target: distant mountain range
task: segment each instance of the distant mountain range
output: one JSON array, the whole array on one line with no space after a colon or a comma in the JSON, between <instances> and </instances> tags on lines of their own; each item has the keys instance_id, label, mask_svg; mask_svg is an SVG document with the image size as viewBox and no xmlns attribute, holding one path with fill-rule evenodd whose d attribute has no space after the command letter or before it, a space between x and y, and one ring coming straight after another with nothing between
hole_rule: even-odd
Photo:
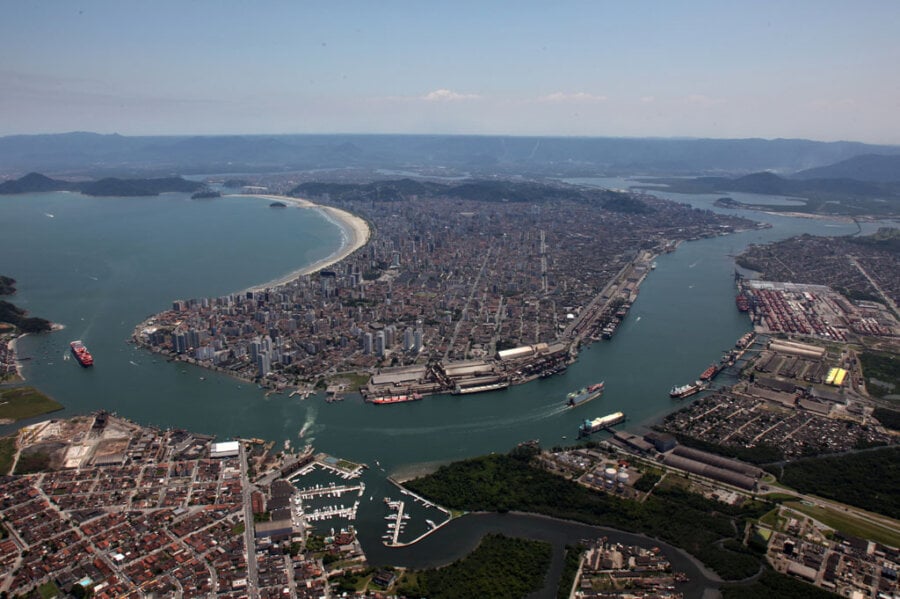
<instances>
[{"instance_id":1,"label":"distant mountain range","mask_svg":"<svg viewBox=\"0 0 900 599\"><path fill-rule=\"evenodd\" d=\"M867 154L858 156L830 165L804 170L797 173L792 177L802 179L852 179L861 181L881 183L900 182L900 155L888 155Z\"/></svg>"},{"instance_id":2,"label":"distant mountain range","mask_svg":"<svg viewBox=\"0 0 900 599\"><path fill-rule=\"evenodd\" d=\"M880 146L851 142L823 142L787 139L743 139L575 138L417 135L326 135L133 137L87 133L0 137L0 175L19 175L33 170L60 175L118 176L169 176L175 174L221 174L339 168L404 169L419 167L443 167L470 175L517 174L532 176L586 176L626 174L670 175L739 174L768 170L786 173L819 167L867 154L900 156L900 146Z\"/></svg>"},{"instance_id":3,"label":"distant mountain range","mask_svg":"<svg viewBox=\"0 0 900 599\"><path fill-rule=\"evenodd\" d=\"M4 195L26 193L57 191L74 191L93 196L155 196L165 192L193 192L205 187L202 183L186 180L179 177L136 179L105 178L100 180L74 182L49 178L39 173L29 173L23 177L0 184L0 194Z\"/></svg>"}]
</instances>

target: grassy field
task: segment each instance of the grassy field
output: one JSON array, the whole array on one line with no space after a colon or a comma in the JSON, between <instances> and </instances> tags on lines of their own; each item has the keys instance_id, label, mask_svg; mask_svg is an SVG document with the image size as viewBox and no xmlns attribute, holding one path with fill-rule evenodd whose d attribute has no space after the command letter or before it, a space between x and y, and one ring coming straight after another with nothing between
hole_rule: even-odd
<instances>
[{"instance_id":1,"label":"grassy field","mask_svg":"<svg viewBox=\"0 0 900 599\"><path fill-rule=\"evenodd\" d=\"M895 547L900 546L900 534L896 533L876 524L865 521L843 512L817 506L806 505L799 502L787 502L785 506L812 517L822 523L843 533L879 542Z\"/></svg>"},{"instance_id":2,"label":"grassy field","mask_svg":"<svg viewBox=\"0 0 900 599\"><path fill-rule=\"evenodd\" d=\"M10 469L15 451L15 437L5 437L0 439L0 475L4 475L8 473Z\"/></svg>"},{"instance_id":3,"label":"grassy field","mask_svg":"<svg viewBox=\"0 0 900 599\"><path fill-rule=\"evenodd\" d=\"M0 419L7 419L16 421L63 409L62 405L31 387L14 387L0 390Z\"/></svg>"},{"instance_id":4,"label":"grassy field","mask_svg":"<svg viewBox=\"0 0 900 599\"><path fill-rule=\"evenodd\" d=\"M368 382L370 375L357 373L343 373L320 381L322 388L332 385L345 385L344 393L358 392L361 387L365 386Z\"/></svg>"},{"instance_id":5,"label":"grassy field","mask_svg":"<svg viewBox=\"0 0 900 599\"><path fill-rule=\"evenodd\" d=\"M775 529L779 529L782 519L778 516L779 508L775 508L766 514L762 516L759 520L760 523L765 524Z\"/></svg>"}]
</instances>

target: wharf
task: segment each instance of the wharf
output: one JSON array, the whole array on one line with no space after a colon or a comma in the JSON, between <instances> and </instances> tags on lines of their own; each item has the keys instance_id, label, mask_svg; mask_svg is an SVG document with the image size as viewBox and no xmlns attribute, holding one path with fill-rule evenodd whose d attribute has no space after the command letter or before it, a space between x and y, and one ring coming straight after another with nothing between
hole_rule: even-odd
<instances>
[{"instance_id":1,"label":"wharf","mask_svg":"<svg viewBox=\"0 0 900 599\"><path fill-rule=\"evenodd\" d=\"M413 545L435 532L450 522L454 518L448 509L430 502L422 497L413 492L406 489L401 483L388 476L388 481L399 489L402 494L412 498L414 503L420 503L426 507L435 509L446 515L446 519L439 524L436 524L429 520L426 520L430 528L422 534L409 542L399 542L399 530L405 505L403 501L392 502L389 500L388 505L392 507L396 505L398 506L399 515L397 516L392 541L383 543L387 546L392 547L405 547Z\"/></svg>"},{"instance_id":2,"label":"wharf","mask_svg":"<svg viewBox=\"0 0 900 599\"><path fill-rule=\"evenodd\" d=\"M330 506L317 510L305 515L305 519L309 521L316 521L334 518L343 518L354 521L359 504L358 500L350 507L338 506Z\"/></svg>"},{"instance_id":3,"label":"wharf","mask_svg":"<svg viewBox=\"0 0 900 599\"><path fill-rule=\"evenodd\" d=\"M301 499L310 499L322 496L329 496L338 497L345 493L357 492L361 496L365 489L364 482L358 485L348 486L337 486L333 485L324 486L320 486L304 489L299 489L298 493Z\"/></svg>"}]
</instances>

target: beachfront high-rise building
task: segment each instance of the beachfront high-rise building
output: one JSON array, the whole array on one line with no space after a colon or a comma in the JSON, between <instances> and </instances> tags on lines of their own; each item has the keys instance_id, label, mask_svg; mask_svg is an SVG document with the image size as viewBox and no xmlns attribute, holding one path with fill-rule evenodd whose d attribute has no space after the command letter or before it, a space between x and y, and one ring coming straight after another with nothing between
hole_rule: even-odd
<instances>
[{"instance_id":1,"label":"beachfront high-rise building","mask_svg":"<svg viewBox=\"0 0 900 599\"><path fill-rule=\"evenodd\" d=\"M270 358L268 354L263 352L258 355L256 363L257 363L258 372L258 376L263 377L271 371L271 363Z\"/></svg>"},{"instance_id":2,"label":"beachfront high-rise building","mask_svg":"<svg viewBox=\"0 0 900 599\"><path fill-rule=\"evenodd\" d=\"M187 338L186 334L182 332L175 332L172 337L172 343L174 351L178 354L182 354L186 352L188 347Z\"/></svg>"}]
</instances>

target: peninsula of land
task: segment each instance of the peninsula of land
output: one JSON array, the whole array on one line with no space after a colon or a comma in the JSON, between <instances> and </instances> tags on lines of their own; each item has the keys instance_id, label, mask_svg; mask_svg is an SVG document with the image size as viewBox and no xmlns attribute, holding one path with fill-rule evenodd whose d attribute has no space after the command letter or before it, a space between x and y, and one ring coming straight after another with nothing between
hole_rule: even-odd
<instances>
[{"instance_id":1,"label":"peninsula of land","mask_svg":"<svg viewBox=\"0 0 900 599\"><path fill-rule=\"evenodd\" d=\"M438 393L471 393L503 388L564 370L585 343L612 337L661 253L673 251L681 241L721 235L758 226L748 220L700 210L647 195L534 182L476 181L454 186L401 180L361 184L307 184L293 189L288 196L254 196L304 207L316 205L302 198L314 197L319 210L341 227L345 239L340 251L321 261L241 293L216 298L176 300L172 308L141 323L132 334L136 343L166 355L278 389L321 382L328 372L354 372L374 375L362 391L370 399Z\"/></svg>"}]
</instances>

